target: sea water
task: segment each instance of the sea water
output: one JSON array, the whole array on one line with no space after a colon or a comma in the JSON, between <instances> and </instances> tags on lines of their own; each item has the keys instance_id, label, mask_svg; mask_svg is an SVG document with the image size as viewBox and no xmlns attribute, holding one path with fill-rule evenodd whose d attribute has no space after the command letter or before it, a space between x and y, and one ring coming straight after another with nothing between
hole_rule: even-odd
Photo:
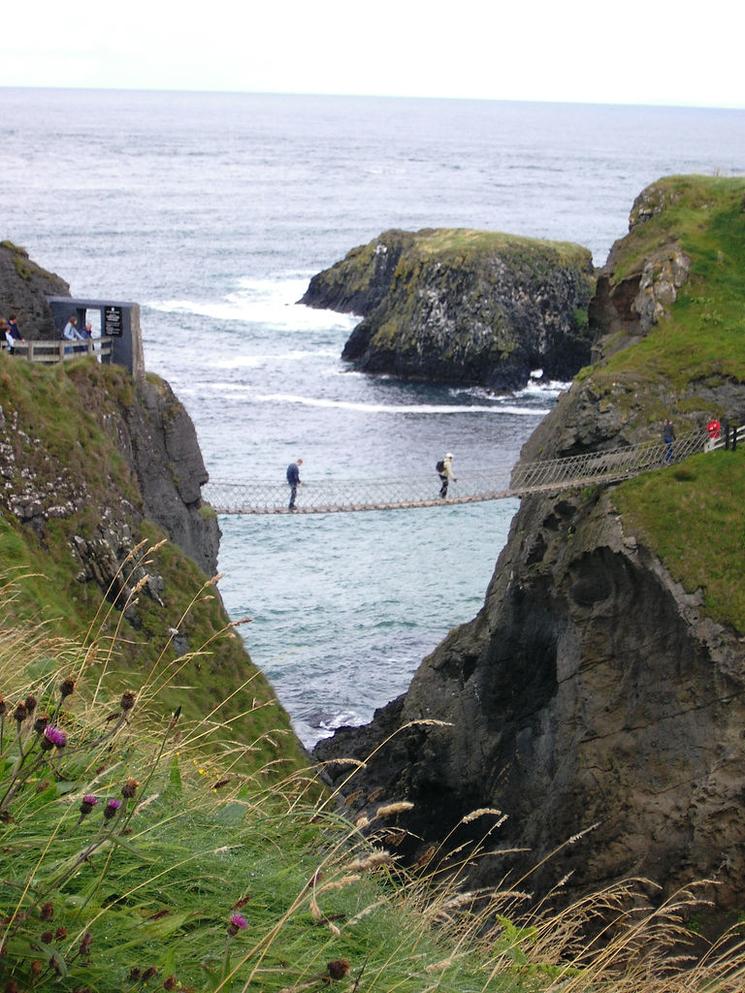
<instances>
[{"instance_id":1,"label":"sea water","mask_svg":"<svg viewBox=\"0 0 745 993\"><path fill-rule=\"evenodd\" d=\"M482 390L418 384L350 372L338 357L356 318L297 306L310 276L389 227L467 226L583 243L602 265L613 240L624 235L632 199L651 181L670 173L745 173L745 113L730 111L394 99L0 89L0 236L25 245L35 260L65 277L75 295L138 300L142 305L147 367L168 379L194 419L208 469L214 480L283 479L287 462L303 456L305 481L430 475L445 450L454 451L456 472L490 469L504 479L522 444L557 397L561 385L532 382L512 396L493 396ZM517 503L505 501L472 506L289 518L221 517L220 588L231 616L253 619L241 629L255 662L266 672L308 744L345 721L359 722L405 688L415 667L449 630L477 613Z\"/></svg>"}]
</instances>

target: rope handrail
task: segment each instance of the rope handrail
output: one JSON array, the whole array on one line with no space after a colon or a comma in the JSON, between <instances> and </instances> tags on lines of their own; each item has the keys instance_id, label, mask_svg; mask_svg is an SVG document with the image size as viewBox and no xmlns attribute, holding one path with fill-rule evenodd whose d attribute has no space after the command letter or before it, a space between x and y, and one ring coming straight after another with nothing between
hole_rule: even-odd
<instances>
[{"instance_id":1,"label":"rope handrail","mask_svg":"<svg viewBox=\"0 0 745 993\"><path fill-rule=\"evenodd\" d=\"M615 482L643 472L679 462L693 454L718 446L704 431L696 430L670 442L648 442L601 451L527 463L517 463L508 480L508 468L459 472L458 482L450 482L446 498L439 497L440 481L436 473L406 478L360 479L338 479L328 478L303 482L298 488L295 512L304 514L442 506L489 501L560 489L583 487L602 482ZM274 514L289 513L289 487L282 479L269 480L233 481L215 481L204 485L204 496L219 514Z\"/></svg>"}]
</instances>

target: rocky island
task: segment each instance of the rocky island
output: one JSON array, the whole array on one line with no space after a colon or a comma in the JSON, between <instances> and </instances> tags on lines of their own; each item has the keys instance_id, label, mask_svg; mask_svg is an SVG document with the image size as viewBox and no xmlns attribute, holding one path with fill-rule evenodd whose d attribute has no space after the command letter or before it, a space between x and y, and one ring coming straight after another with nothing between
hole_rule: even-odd
<instances>
[{"instance_id":1,"label":"rocky island","mask_svg":"<svg viewBox=\"0 0 745 993\"><path fill-rule=\"evenodd\" d=\"M745 676L745 597L743 593L742 508L745 504L745 453L738 451L696 456L685 464L616 485L524 497L477 618L454 630L420 666L407 693L377 712L370 726L343 730L318 746L318 757L348 756L367 761L347 799L355 815L370 816L380 795L414 804L399 820L419 841L409 843L415 861L433 845L457 846L484 833L483 823L466 826L461 819L475 808L493 808L509 815L495 837L498 848L528 850L480 862L472 883L530 876L530 889L545 894L562 879L568 897L628 876L648 876L669 892L695 879L711 879L710 897L720 909L737 910L745 887L745 823L742 818ZM659 436L660 423L669 415L679 432L702 427L710 416L745 423L745 180L677 176L649 186L632 206L629 234L614 246L589 307L595 364L584 369L524 447L525 460L613 448ZM411 727L416 720L443 721L444 725Z\"/></svg>"},{"instance_id":2,"label":"rocky island","mask_svg":"<svg viewBox=\"0 0 745 993\"><path fill-rule=\"evenodd\" d=\"M493 232L462 229L427 229L416 232L389 230L368 244L351 250L343 260L313 278L300 303L364 316L345 345L342 357L361 370L424 380L481 385L495 390L524 386L533 370L541 369L547 379L569 380L590 358L591 336L586 312L595 284L590 252L578 245L537 240Z\"/></svg>"}]
</instances>

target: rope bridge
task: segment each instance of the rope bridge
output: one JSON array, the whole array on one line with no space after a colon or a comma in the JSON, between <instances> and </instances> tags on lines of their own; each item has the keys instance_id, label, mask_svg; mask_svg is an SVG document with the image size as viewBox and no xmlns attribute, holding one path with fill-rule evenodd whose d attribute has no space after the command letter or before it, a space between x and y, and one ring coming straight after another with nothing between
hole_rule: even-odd
<instances>
[{"instance_id":1,"label":"rope bridge","mask_svg":"<svg viewBox=\"0 0 745 993\"><path fill-rule=\"evenodd\" d=\"M680 462L692 454L723 446L724 439L710 440L706 432L694 431L669 444L649 442L617 449L516 465L508 482L506 469L502 470L504 479L500 480L499 470L461 473L457 483L451 481L446 499L438 498L440 482L434 470L430 475L406 479L311 480L298 488L296 507L292 512L288 509L289 487L282 481L210 482L203 487L203 495L218 514L231 515L274 514L310 514L450 506L519 497L524 495L619 481L641 473Z\"/></svg>"}]
</instances>

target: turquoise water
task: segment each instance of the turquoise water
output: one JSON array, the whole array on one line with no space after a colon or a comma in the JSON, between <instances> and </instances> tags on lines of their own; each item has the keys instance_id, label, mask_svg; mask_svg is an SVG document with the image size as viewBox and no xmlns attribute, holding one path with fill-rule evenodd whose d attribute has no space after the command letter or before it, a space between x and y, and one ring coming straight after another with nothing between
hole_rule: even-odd
<instances>
[{"instance_id":1,"label":"turquoise water","mask_svg":"<svg viewBox=\"0 0 745 993\"><path fill-rule=\"evenodd\" d=\"M235 614L254 618L247 635L255 657L267 659L267 673L276 685L284 688L283 701L293 714L299 731L309 741L321 731L369 715L375 707L404 691L414 667L439 641L457 621L474 615L480 607L496 556L503 545L516 501L446 509L384 512L310 517L298 527L294 518L222 518L224 536L221 567L226 573L220 587ZM246 548L257 549L248 565L252 578L250 587L240 580L248 563L240 561Z\"/></svg>"},{"instance_id":2,"label":"turquoise water","mask_svg":"<svg viewBox=\"0 0 745 993\"><path fill-rule=\"evenodd\" d=\"M286 463L303 455L305 479L389 477L428 473L446 449L455 452L457 472L488 469L504 481L521 445L557 397L560 385L533 385L510 397L368 377L348 372L338 358L355 319L296 306L311 276L388 227L467 226L584 243L601 265L613 241L624 234L632 201L645 185L662 175L685 172L745 173L745 113L738 111L522 104L464 101L24 90L0 89L1 236L25 245L38 262L64 275L77 295L137 300L142 304L147 366L169 379L195 421L207 467L214 479L283 479ZM254 618L241 630L255 661L268 673L306 742L346 720L361 720L404 689L415 666L452 626L471 618L479 608L515 504L508 502L458 508L321 517L222 519L221 591L231 615Z\"/></svg>"}]
</instances>

